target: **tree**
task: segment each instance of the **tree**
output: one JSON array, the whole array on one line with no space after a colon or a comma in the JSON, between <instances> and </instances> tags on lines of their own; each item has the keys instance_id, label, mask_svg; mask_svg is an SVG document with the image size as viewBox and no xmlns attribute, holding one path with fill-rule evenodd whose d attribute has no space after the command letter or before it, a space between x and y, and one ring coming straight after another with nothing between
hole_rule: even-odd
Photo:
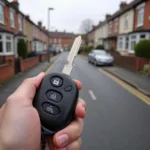
<instances>
[{"instance_id":1,"label":"tree","mask_svg":"<svg viewBox=\"0 0 150 150\"><path fill-rule=\"evenodd\" d=\"M27 53L27 48L26 43L24 39L20 39L18 42L17 46L18 48L17 49L19 57L23 57L21 58L26 59L28 54Z\"/></svg>"},{"instance_id":2,"label":"tree","mask_svg":"<svg viewBox=\"0 0 150 150\"><path fill-rule=\"evenodd\" d=\"M87 34L88 32L92 30L93 22L91 19L86 19L82 21L80 29L82 33Z\"/></svg>"}]
</instances>

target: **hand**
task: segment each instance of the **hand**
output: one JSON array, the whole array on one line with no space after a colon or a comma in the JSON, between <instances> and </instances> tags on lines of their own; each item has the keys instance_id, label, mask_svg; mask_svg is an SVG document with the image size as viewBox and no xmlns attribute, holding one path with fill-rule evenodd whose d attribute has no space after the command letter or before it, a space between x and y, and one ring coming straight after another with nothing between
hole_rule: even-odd
<instances>
[{"instance_id":1,"label":"hand","mask_svg":"<svg viewBox=\"0 0 150 150\"><path fill-rule=\"evenodd\" d=\"M6 102L0 110L0 149L3 150L41 150L41 128L40 119L38 113L34 107L32 106L32 102L36 92L36 90L39 86L45 75L46 74L42 73L37 76L26 80L25 80L15 92L8 98ZM76 109L76 119L67 127L54 135L52 144L50 144L51 141L49 137L47 140L47 145L46 149L51 150L50 147L52 147L55 149L63 148L63 149L67 148L67 150L76 150L80 149L81 141L80 137L83 130L83 118L85 117L85 113L86 105L84 101L79 99L78 102ZM75 81L75 82L80 90L82 86L79 81Z\"/></svg>"}]
</instances>

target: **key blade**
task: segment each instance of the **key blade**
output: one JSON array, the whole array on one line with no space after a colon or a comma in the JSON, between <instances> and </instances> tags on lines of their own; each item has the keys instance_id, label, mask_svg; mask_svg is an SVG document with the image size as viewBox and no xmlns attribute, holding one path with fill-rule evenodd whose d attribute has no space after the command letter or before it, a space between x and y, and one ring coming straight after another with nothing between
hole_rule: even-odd
<instances>
[{"instance_id":1,"label":"key blade","mask_svg":"<svg viewBox=\"0 0 150 150\"><path fill-rule=\"evenodd\" d=\"M73 64L72 66L75 57L76 57L80 48L80 46L82 42L81 36L80 36L76 38L70 52L68 56L68 60L67 58L68 62L68 64L64 66L64 68L62 72L63 73L69 75L70 75L73 68Z\"/></svg>"}]
</instances>

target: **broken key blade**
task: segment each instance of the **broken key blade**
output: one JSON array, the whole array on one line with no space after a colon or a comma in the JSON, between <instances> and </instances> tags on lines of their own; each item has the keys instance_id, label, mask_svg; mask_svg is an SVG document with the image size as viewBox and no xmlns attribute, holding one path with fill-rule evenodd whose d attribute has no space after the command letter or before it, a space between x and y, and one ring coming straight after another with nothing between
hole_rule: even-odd
<instances>
[{"instance_id":1,"label":"broken key blade","mask_svg":"<svg viewBox=\"0 0 150 150\"><path fill-rule=\"evenodd\" d=\"M73 68L73 64L72 66L75 56L77 55L80 48L81 43L82 41L81 36L80 36L76 38L74 43L72 47L67 60L68 60L68 64L64 66L64 68L62 72L63 73L69 75L70 75Z\"/></svg>"}]
</instances>

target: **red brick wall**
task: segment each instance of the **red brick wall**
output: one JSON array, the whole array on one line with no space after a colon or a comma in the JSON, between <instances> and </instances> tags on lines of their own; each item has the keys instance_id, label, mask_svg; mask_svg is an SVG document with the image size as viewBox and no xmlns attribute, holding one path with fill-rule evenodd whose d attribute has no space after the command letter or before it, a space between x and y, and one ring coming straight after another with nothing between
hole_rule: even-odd
<instances>
[{"instance_id":1,"label":"red brick wall","mask_svg":"<svg viewBox=\"0 0 150 150\"><path fill-rule=\"evenodd\" d=\"M141 27L137 27L138 19L138 10L136 7L134 11L135 11L134 25L134 29L136 30L143 29L150 29L150 17L149 19L150 15L150 1L148 0L145 2L144 13L144 25Z\"/></svg>"},{"instance_id":2,"label":"red brick wall","mask_svg":"<svg viewBox=\"0 0 150 150\"><path fill-rule=\"evenodd\" d=\"M0 27L3 27L9 31L14 32L14 33L18 32L18 13L15 12L15 28L10 27L10 7L7 6L9 5L5 5L4 10L4 21L5 25L1 24L0 23Z\"/></svg>"},{"instance_id":3,"label":"red brick wall","mask_svg":"<svg viewBox=\"0 0 150 150\"><path fill-rule=\"evenodd\" d=\"M34 57L23 60L24 59L20 58L20 68L21 72L23 72L28 69L29 69L35 66L39 63L39 57L37 56L38 57Z\"/></svg>"},{"instance_id":4,"label":"red brick wall","mask_svg":"<svg viewBox=\"0 0 150 150\"><path fill-rule=\"evenodd\" d=\"M144 65L149 63L149 59L143 58L137 58L136 65L136 70L139 71L143 69L144 67Z\"/></svg>"},{"instance_id":5,"label":"red brick wall","mask_svg":"<svg viewBox=\"0 0 150 150\"><path fill-rule=\"evenodd\" d=\"M39 61L42 62L49 60L48 59L48 55L39 55Z\"/></svg>"},{"instance_id":6,"label":"red brick wall","mask_svg":"<svg viewBox=\"0 0 150 150\"><path fill-rule=\"evenodd\" d=\"M1 83L6 80L10 78L15 75L14 66L14 56L5 56L5 61L6 63L2 65L0 65L0 83Z\"/></svg>"},{"instance_id":7,"label":"red brick wall","mask_svg":"<svg viewBox=\"0 0 150 150\"><path fill-rule=\"evenodd\" d=\"M114 56L115 64L124 68L132 71L136 71L136 57L124 56L118 55L120 54L113 52L115 53L110 53Z\"/></svg>"}]
</instances>

